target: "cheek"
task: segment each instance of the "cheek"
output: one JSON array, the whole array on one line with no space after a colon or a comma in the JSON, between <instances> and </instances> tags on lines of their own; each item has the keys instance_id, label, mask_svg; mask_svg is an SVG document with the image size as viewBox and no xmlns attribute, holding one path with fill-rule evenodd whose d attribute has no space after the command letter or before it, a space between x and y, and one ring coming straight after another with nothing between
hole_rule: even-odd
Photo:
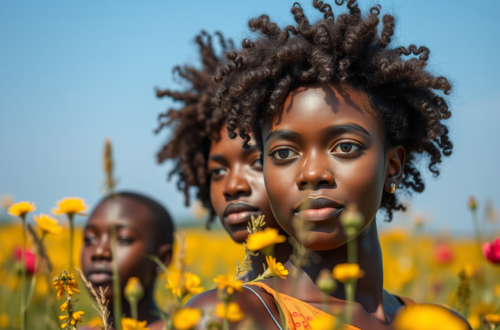
<instances>
[{"instance_id":1,"label":"cheek","mask_svg":"<svg viewBox=\"0 0 500 330\"><path fill-rule=\"evenodd\" d=\"M223 192L224 186L224 181L223 179L219 180L219 181L210 183L210 198L212 206L214 209L217 215L222 219L224 211L226 206L226 202L224 198Z\"/></svg>"},{"instance_id":2,"label":"cheek","mask_svg":"<svg viewBox=\"0 0 500 330\"><path fill-rule=\"evenodd\" d=\"M383 190L385 169L382 157L375 157L375 152L374 155L366 155L357 161L336 164L334 174L337 186L342 193L345 202L353 203L357 204L360 210L364 215L367 220L373 219L380 205Z\"/></svg>"},{"instance_id":3,"label":"cheek","mask_svg":"<svg viewBox=\"0 0 500 330\"><path fill-rule=\"evenodd\" d=\"M118 266L120 276L121 286L124 287L129 277L139 277L143 285L148 285L150 280L151 272L152 268L151 261L145 257L145 254L152 254L153 251L147 248L148 244L144 241L140 241L128 246L117 246Z\"/></svg>"},{"instance_id":4,"label":"cheek","mask_svg":"<svg viewBox=\"0 0 500 330\"><path fill-rule=\"evenodd\" d=\"M279 168L272 164L265 166L264 175L265 186L267 193L269 202L273 215L280 226L288 232L288 227L286 219L288 214L290 214L290 206L287 198L292 192L296 190L295 175L290 168Z\"/></svg>"}]
</instances>

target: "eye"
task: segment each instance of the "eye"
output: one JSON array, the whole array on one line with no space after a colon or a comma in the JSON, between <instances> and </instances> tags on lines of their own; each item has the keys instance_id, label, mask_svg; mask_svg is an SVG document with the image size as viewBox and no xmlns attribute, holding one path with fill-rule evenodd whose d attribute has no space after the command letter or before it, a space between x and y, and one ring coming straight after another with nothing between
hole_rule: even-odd
<instances>
[{"instance_id":1,"label":"eye","mask_svg":"<svg viewBox=\"0 0 500 330\"><path fill-rule=\"evenodd\" d=\"M84 243L87 247L88 246L92 244L95 243L96 239L95 236L89 235L85 235L84 238Z\"/></svg>"},{"instance_id":2,"label":"eye","mask_svg":"<svg viewBox=\"0 0 500 330\"><path fill-rule=\"evenodd\" d=\"M262 167L263 168L261 159L260 157L256 159L251 165L252 168L257 170L262 171Z\"/></svg>"},{"instance_id":3,"label":"eye","mask_svg":"<svg viewBox=\"0 0 500 330\"><path fill-rule=\"evenodd\" d=\"M224 168L216 168L210 171L210 175L211 179L217 179L219 178L226 173L227 173L227 170Z\"/></svg>"},{"instance_id":4,"label":"eye","mask_svg":"<svg viewBox=\"0 0 500 330\"><path fill-rule=\"evenodd\" d=\"M298 157L299 156L298 153L290 149L280 149L275 151L270 155L277 160L282 162L284 161L288 161Z\"/></svg>"},{"instance_id":5,"label":"eye","mask_svg":"<svg viewBox=\"0 0 500 330\"><path fill-rule=\"evenodd\" d=\"M135 242L134 241L133 239L125 236L121 236L117 238L118 243L121 245L130 245Z\"/></svg>"},{"instance_id":6,"label":"eye","mask_svg":"<svg viewBox=\"0 0 500 330\"><path fill-rule=\"evenodd\" d=\"M360 146L356 144L348 142L343 142L334 147L333 151L332 152L337 154L341 154L347 155L352 153L360 149Z\"/></svg>"}]
</instances>

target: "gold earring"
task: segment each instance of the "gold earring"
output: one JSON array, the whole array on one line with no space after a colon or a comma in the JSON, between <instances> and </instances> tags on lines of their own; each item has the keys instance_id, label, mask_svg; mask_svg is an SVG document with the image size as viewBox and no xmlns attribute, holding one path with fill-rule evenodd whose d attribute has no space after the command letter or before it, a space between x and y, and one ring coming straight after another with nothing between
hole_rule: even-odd
<instances>
[{"instance_id":1,"label":"gold earring","mask_svg":"<svg viewBox=\"0 0 500 330\"><path fill-rule=\"evenodd\" d=\"M397 189L398 188L396 184L395 183L391 183L390 188L391 186L390 193L393 194L394 194L394 193Z\"/></svg>"}]
</instances>

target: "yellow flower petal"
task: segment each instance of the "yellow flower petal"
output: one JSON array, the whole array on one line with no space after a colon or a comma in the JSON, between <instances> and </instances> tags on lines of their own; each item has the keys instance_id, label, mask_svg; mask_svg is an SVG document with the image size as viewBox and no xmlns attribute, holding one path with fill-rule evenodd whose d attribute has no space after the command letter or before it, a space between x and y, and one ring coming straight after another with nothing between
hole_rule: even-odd
<instances>
[{"instance_id":1,"label":"yellow flower petal","mask_svg":"<svg viewBox=\"0 0 500 330\"><path fill-rule=\"evenodd\" d=\"M13 216L23 216L30 212L32 212L37 209L36 208L34 204L29 202L23 201L24 202L19 202L11 205L8 210L8 213Z\"/></svg>"},{"instance_id":2,"label":"yellow flower petal","mask_svg":"<svg viewBox=\"0 0 500 330\"><path fill-rule=\"evenodd\" d=\"M236 322L241 320L244 318L244 314L241 310L238 304L234 302L230 302L227 307L222 303L217 304L215 312L218 317L222 319L226 319L230 322Z\"/></svg>"},{"instance_id":3,"label":"yellow flower petal","mask_svg":"<svg viewBox=\"0 0 500 330\"><path fill-rule=\"evenodd\" d=\"M193 328L199 321L201 317L201 311L197 309L187 307L178 311L174 314L173 319L174 328L178 330L188 330Z\"/></svg>"},{"instance_id":4,"label":"yellow flower petal","mask_svg":"<svg viewBox=\"0 0 500 330\"><path fill-rule=\"evenodd\" d=\"M278 262L276 262L276 258L274 258L270 256L266 256L266 260L269 268L272 273L274 276L278 276L281 278L286 279L286 275L290 274L289 273L288 270L284 267L282 263Z\"/></svg>"},{"instance_id":5,"label":"yellow flower petal","mask_svg":"<svg viewBox=\"0 0 500 330\"><path fill-rule=\"evenodd\" d=\"M57 202L57 208L53 208L52 213L57 215L60 214L72 214L87 215L82 212L88 209L88 207L85 203L83 199L74 197L69 197L71 198L64 198L61 200Z\"/></svg>"},{"instance_id":6,"label":"yellow flower petal","mask_svg":"<svg viewBox=\"0 0 500 330\"><path fill-rule=\"evenodd\" d=\"M279 231L274 228L267 227L264 230L248 235L246 243L246 247L250 250L260 250L264 248L269 247L276 244L283 243L287 238L283 235L279 235Z\"/></svg>"},{"instance_id":7,"label":"yellow flower petal","mask_svg":"<svg viewBox=\"0 0 500 330\"><path fill-rule=\"evenodd\" d=\"M333 272L333 277L340 282L344 283L345 282L358 279L364 276L364 271L360 269L359 265L358 264L354 264L344 263L345 264L340 264L334 267Z\"/></svg>"},{"instance_id":8,"label":"yellow flower petal","mask_svg":"<svg viewBox=\"0 0 500 330\"><path fill-rule=\"evenodd\" d=\"M395 329L398 330L464 330L468 329L468 325L466 325L464 321L444 308L436 305L421 305L417 306L410 306L402 310L397 316L394 322Z\"/></svg>"},{"instance_id":9,"label":"yellow flower petal","mask_svg":"<svg viewBox=\"0 0 500 330\"><path fill-rule=\"evenodd\" d=\"M34 219L38 226L41 230L47 233L55 234L59 234L61 233L63 229L58 223L57 219L45 214L41 214L38 218L35 214Z\"/></svg>"}]
</instances>

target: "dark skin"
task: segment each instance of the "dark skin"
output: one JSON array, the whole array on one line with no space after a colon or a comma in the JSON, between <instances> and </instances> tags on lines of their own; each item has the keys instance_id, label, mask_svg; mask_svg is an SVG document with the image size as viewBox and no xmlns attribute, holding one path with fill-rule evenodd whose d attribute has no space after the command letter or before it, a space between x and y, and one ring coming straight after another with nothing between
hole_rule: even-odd
<instances>
[{"instance_id":1,"label":"dark skin","mask_svg":"<svg viewBox=\"0 0 500 330\"><path fill-rule=\"evenodd\" d=\"M170 244L162 244L158 236L158 221L152 217L149 208L145 205L135 200L121 196L112 202L113 218L117 225L117 239L116 250L118 262L119 277L122 294L128 279L132 277L138 277L144 289L144 297L138 302L138 320L147 321L150 330L161 330L165 324L153 313L158 310L154 301L154 284L156 277L156 264L145 257L145 254L156 255L166 266L170 263L172 256L172 248ZM105 201L96 207L85 228L84 237L85 242L81 255L82 271L96 290L100 286L107 288L106 297L109 301L110 320L113 320L112 260L110 234L111 226L109 201ZM131 317L130 304L123 298L122 303L122 310L127 317Z\"/></svg>"},{"instance_id":2,"label":"dark skin","mask_svg":"<svg viewBox=\"0 0 500 330\"><path fill-rule=\"evenodd\" d=\"M265 123L262 131L264 144L264 178L272 209L278 223L292 237L298 238L292 225L293 219L300 216L310 227L307 242L302 243L320 257L318 261L298 269L298 279L293 291L291 275L284 280L279 279L280 292L291 295L317 308L321 308L321 293L315 284L317 277L322 269L332 270L338 264L347 263L347 239L340 224L340 217L347 204L356 204L365 219L356 236L359 266L365 273L364 277L358 280L353 312L353 326L363 329L393 329L392 323L398 309L404 306L403 301L383 290L383 277L382 258L375 220L376 213L379 208L383 191L390 192L391 183L398 185L402 179L405 155L403 146L385 146L384 125L376 116L365 93L346 86L330 85L313 85L300 87L290 93L284 103L282 115ZM277 329L261 302L255 300L251 292L245 290L235 298L245 314L253 319L258 328ZM329 310L345 310L347 304L343 285L339 283L337 290L328 297ZM206 309L217 301L215 292L206 292L189 304ZM273 297L260 288L253 287L264 300L279 321L279 315ZM291 273L295 267L288 261L285 265ZM274 287L272 279L263 282Z\"/></svg>"},{"instance_id":3,"label":"dark skin","mask_svg":"<svg viewBox=\"0 0 500 330\"><path fill-rule=\"evenodd\" d=\"M270 207L262 172L261 153L254 142L249 149L243 149L241 145L242 141L238 139L234 140L229 138L226 131L226 125L222 125L220 133L220 139L212 142L208 159L208 170L210 174L210 193L212 205L222 224L233 240L239 244L244 243L248 235L247 226L252 216L265 215L266 227L275 228L282 231L275 219ZM275 246L275 256L279 262L285 263L288 259L292 252L292 248L288 242ZM251 280L263 272L263 266L266 262L262 253L251 259L253 269L248 276Z\"/></svg>"}]
</instances>

